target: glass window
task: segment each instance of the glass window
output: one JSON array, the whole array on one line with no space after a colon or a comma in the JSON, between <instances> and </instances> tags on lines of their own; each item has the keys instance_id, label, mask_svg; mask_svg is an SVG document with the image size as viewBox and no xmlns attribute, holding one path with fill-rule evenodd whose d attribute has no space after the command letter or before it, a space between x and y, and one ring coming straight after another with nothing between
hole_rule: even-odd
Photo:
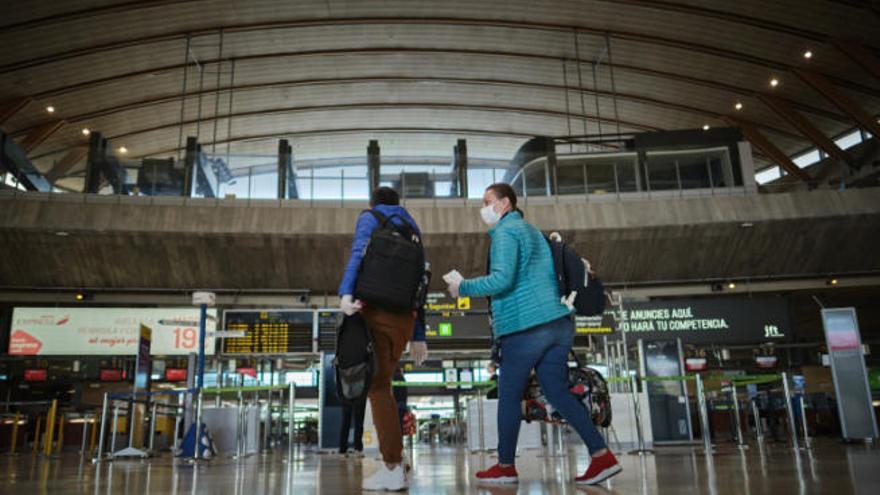
<instances>
[{"instance_id":1,"label":"glass window","mask_svg":"<svg viewBox=\"0 0 880 495\"><path fill-rule=\"evenodd\" d=\"M615 183L615 171L614 169L615 161L612 157L603 159L590 160L587 164L587 178L588 192L591 194L615 194L617 191Z\"/></svg>"},{"instance_id":2,"label":"glass window","mask_svg":"<svg viewBox=\"0 0 880 495\"><path fill-rule=\"evenodd\" d=\"M758 184L765 184L781 177L780 168L776 166L774 166L767 169L761 171L756 174L755 179Z\"/></svg>"},{"instance_id":3,"label":"glass window","mask_svg":"<svg viewBox=\"0 0 880 495\"><path fill-rule=\"evenodd\" d=\"M542 160L534 163L524 169L524 175L526 195L531 196L547 196L546 167L546 162Z\"/></svg>"},{"instance_id":4,"label":"glass window","mask_svg":"<svg viewBox=\"0 0 880 495\"><path fill-rule=\"evenodd\" d=\"M653 191L668 190L675 190L679 188L675 161L677 156L671 155L654 155L648 154L646 166L648 172L649 190Z\"/></svg>"},{"instance_id":5,"label":"glass window","mask_svg":"<svg viewBox=\"0 0 880 495\"><path fill-rule=\"evenodd\" d=\"M503 180L504 176L504 171L499 171L499 169L482 168L478 169L473 168L469 168L467 172L468 180L468 198L482 198L486 188L493 183Z\"/></svg>"},{"instance_id":6,"label":"glass window","mask_svg":"<svg viewBox=\"0 0 880 495\"><path fill-rule=\"evenodd\" d=\"M713 184L710 178L710 174L706 156L702 154L685 154L677 157L682 188L688 189L711 188Z\"/></svg>"},{"instance_id":7,"label":"glass window","mask_svg":"<svg viewBox=\"0 0 880 495\"><path fill-rule=\"evenodd\" d=\"M845 149L849 148L858 144L862 142L861 133L860 129L857 129L835 140L835 142L840 148Z\"/></svg>"},{"instance_id":8,"label":"glass window","mask_svg":"<svg viewBox=\"0 0 880 495\"><path fill-rule=\"evenodd\" d=\"M315 370L308 370L304 371L287 371L285 379L285 384L295 383L297 387L312 387L317 386L317 380Z\"/></svg>"},{"instance_id":9,"label":"glass window","mask_svg":"<svg viewBox=\"0 0 880 495\"><path fill-rule=\"evenodd\" d=\"M584 181L584 162L560 162L557 166L557 193L561 195L582 194L586 193Z\"/></svg>"},{"instance_id":10,"label":"glass window","mask_svg":"<svg viewBox=\"0 0 880 495\"><path fill-rule=\"evenodd\" d=\"M269 199L278 198L277 171L255 174L251 179L251 192L250 197L256 199Z\"/></svg>"},{"instance_id":11,"label":"glass window","mask_svg":"<svg viewBox=\"0 0 880 495\"><path fill-rule=\"evenodd\" d=\"M819 151L816 149L814 149L797 157L792 160L799 168L804 168L815 163L819 162L821 158Z\"/></svg>"},{"instance_id":12,"label":"glass window","mask_svg":"<svg viewBox=\"0 0 880 495\"><path fill-rule=\"evenodd\" d=\"M441 372L404 372L404 381L408 382L427 383L444 383L444 374Z\"/></svg>"},{"instance_id":13,"label":"glass window","mask_svg":"<svg viewBox=\"0 0 880 495\"><path fill-rule=\"evenodd\" d=\"M220 189L220 197L224 198L233 194L236 198L249 198L250 182L250 178L246 171L244 175L233 177L229 182L221 184Z\"/></svg>"},{"instance_id":14,"label":"glass window","mask_svg":"<svg viewBox=\"0 0 880 495\"><path fill-rule=\"evenodd\" d=\"M352 178L348 178L347 175L343 182L344 189L343 193L346 200L369 200L369 183L367 177Z\"/></svg>"},{"instance_id":15,"label":"glass window","mask_svg":"<svg viewBox=\"0 0 880 495\"><path fill-rule=\"evenodd\" d=\"M635 157L631 158L626 158L616 161L616 167L619 191L622 192L633 192L638 191L638 183L636 177L636 169L637 163Z\"/></svg>"}]
</instances>

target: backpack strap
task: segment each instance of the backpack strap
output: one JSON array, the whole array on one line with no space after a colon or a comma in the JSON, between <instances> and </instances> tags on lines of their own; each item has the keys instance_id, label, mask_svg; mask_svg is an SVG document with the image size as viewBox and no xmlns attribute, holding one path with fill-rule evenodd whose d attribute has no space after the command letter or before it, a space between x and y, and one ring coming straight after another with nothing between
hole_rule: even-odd
<instances>
[{"instance_id":1,"label":"backpack strap","mask_svg":"<svg viewBox=\"0 0 880 495\"><path fill-rule=\"evenodd\" d=\"M566 273L564 263L565 256L564 249L564 244L560 241L556 241L545 235L545 238L548 243L551 253L554 269L556 279L560 297L567 297L566 289L565 276Z\"/></svg>"},{"instance_id":2,"label":"backpack strap","mask_svg":"<svg viewBox=\"0 0 880 495\"><path fill-rule=\"evenodd\" d=\"M396 213L386 217L386 216L373 209L366 209L361 212L361 214L368 212L374 216L379 223L380 227L384 228L389 225L400 234L406 237L416 236L420 241L420 237L415 235L415 229L404 217ZM391 220L396 217L401 220L402 224L397 224Z\"/></svg>"}]
</instances>

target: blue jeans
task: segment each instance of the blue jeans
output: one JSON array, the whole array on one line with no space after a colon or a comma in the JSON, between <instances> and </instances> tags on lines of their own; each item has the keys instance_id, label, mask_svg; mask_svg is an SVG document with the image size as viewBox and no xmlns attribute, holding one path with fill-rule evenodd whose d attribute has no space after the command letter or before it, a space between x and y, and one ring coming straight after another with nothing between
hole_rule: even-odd
<instances>
[{"instance_id":1,"label":"blue jeans","mask_svg":"<svg viewBox=\"0 0 880 495\"><path fill-rule=\"evenodd\" d=\"M594 425L584 406L568 391L568 357L573 343L574 327L571 317L567 316L529 329L501 337L501 364L499 376L498 435L498 448L500 464L514 464L516 449L521 422L521 402L532 368L536 369L538 381L548 401L578 433L592 454L607 447L605 440Z\"/></svg>"}]
</instances>

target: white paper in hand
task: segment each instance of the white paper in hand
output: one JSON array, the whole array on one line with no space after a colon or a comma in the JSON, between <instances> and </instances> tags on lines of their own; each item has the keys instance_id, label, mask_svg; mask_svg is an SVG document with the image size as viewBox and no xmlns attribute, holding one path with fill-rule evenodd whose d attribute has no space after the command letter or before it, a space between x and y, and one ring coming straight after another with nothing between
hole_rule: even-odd
<instances>
[{"instance_id":1,"label":"white paper in hand","mask_svg":"<svg viewBox=\"0 0 880 495\"><path fill-rule=\"evenodd\" d=\"M456 285L460 284L463 279L463 277L457 270L453 270L442 276L444 281L448 284L456 284Z\"/></svg>"}]
</instances>

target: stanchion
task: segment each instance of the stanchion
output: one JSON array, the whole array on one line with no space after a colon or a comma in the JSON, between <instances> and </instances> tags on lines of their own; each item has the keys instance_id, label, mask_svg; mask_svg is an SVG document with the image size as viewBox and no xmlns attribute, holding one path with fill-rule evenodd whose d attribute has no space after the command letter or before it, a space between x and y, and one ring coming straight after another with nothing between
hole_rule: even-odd
<instances>
[{"instance_id":1,"label":"stanchion","mask_svg":"<svg viewBox=\"0 0 880 495\"><path fill-rule=\"evenodd\" d=\"M799 397L799 401L800 413L802 422L805 448L809 449L811 447L810 442L810 438L808 432L808 428L806 414L805 403L805 399L802 393Z\"/></svg>"},{"instance_id":2,"label":"stanchion","mask_svg":"<svg viewBox=\"0 0 880 495\"><path fill-rule=\"evenodd\" d=\"M790 435L792 448L799 450L799 445L793 408L791 402L791 398L788 375L785 371L781 375L783 383L783 387L785 398L786 411L787 415Z\"/></svg>"},{"instance_id":3,"label":"stanchion","mask_svg":"<svg viewBox=\"0 0 880 495\"><path fill-rule=\"evenodd\" d=\"M197 396L196 403L196 424L195 431L194 454L194 460L200 460L200 452L202 428L201 429L202 421L203 394L200 387L196 391Z\"/></svg>"},{"instance_id":4,"label":"stanchion","mask_svg":"<svg viewBox=\"0 0 880 495\"><path fill-rule=\"evenodd\" d=\"M16 455L18 437L19 425L21 417L21 414L18 410L15 415L11 436L11 440L10 455Z\"/></svg>"},{"instance_id":5,"label":"stanchion","mask_svg":"<svg viewBox=\"0 0 880 495\"><path fill-rule=\"evenodd\" d=\"M752 400L751 405L752 413L755 426L756 440L759 444L763 443L764 437L763 432L762 421L757 404L757 400Z\"/></svg>"},{"instance_id":6,"label":"stanchion","mask_svg":"<svg viewBox=\"0 0 880 495\"><path fill-rule=\"evenodd\" d=\"M477 387L477 406L478 410L479 432L479 438L480 452L485 452L485 444L484 421L483 403L482 396L482 391L481 387Z\"/></svg>"},{"instance_id":7,"label":"stanchion","mask_svg":"<svg viewBox=\"0 0 880 495\"><path fill-rule=\"evenodd\" d=\"M95 451L95 446L96 446L98 426L97 424L98 418L93 416L92 425L90 431L88 449L88 455Z\"/></svg>"},{"instance_id":8,"label":"stanchion","mask_svg":"<svg viewBox=\"0 0 880 495\"><path fill-rule=\"evenodd\" d=\"M110 450L109 455L111 459L116 451L116 444L118 427L119 409L119 405L114 402L114 407L112 421L111 433Z\"/></svg>"},{"instance_id":9,"label":"stanchion","mask_svg":"<svg viewBox=\"0 0 880 495\"><path fill-rule=\"evenodd\" d=\"M272 392L270 389L267 394L266 411L266 420L264 424L263 433L263 442L262 449L264 454L267 453L270 447L269 443L270 437L269 433L271 428L271 402Z\"/></svg>"},{"instance_id":10,"label":"stanchion","mask_svg":"<svg viewBox=\"0 0 880 495\"><path fill-rule=\"evenodd\" d=\"M89 429L89 417L86 415L84 415L83 420L82 436L81 449L81 457L87 456L87 441Z\"/></svg>"},{"instance_id":11,"label":"stanchion","mask_svg":"<svg viewBox=\"0 0 880 495\"><path fill-rule=\"evenodd\" d=\"M176 454L178 450L180 431L185 413L184 409L185 399L183 394L178 395L178 405L175 411L175 420L173 437L172 444L172 451Z\"/></svg>"},{"instance_id":12,"label":"stanchion","mask_svg":"<svg viewBox=\"0 0 880 495\"><path fill-rule=\"evenodd\" d=\"M702 379L700 375L696 373L695 379L701 427L701 436L703 437L704 451L708 456L712 454L711 432L710 430L707 406L704 387Z\"/></svg>"},{"instance_id":13,"label":"stanchion","mask_svg":"<svg viewBox=\"0 0 880 495\"><path fill-rule=\"evenodd\" d=\"M651 450L645 448L643 430L641 420L640 401L639 399L637 377L634 375L630 375L630 386L633 405L633 412L636 429L637 441L637 448L627 453L632 454L636 454L651 453Z\"/></svg>"},{"instance_id":14,"label":"stanchion","mask_svg":"<svg viewBox=\"0 0 880 495\"><path fill-rule=\"evenodd\" d=\"M100 423L100 433L98 441L98 449L92 462L98 462L102 460L104 447L106 423L107 416L109 409L109 393L104 393L103 397L102 408Z\"/></svg>"},{"instance_id":15,"label":"stanchion","mask_svg":"<svg viewBox=\"0 0 880 495\"><path fill-rule=\"evenodd\" d=\"M46 431L44 437L43 453L47 457L51 455L54 438L55 421L57 413L57 399L54 399L49 409L46 421Z\"/></svg>"},{"instance_id":16,"label":"stanchion","mask_svg":"<svg viewBox=\"0 0 880 495\"><path fill-rule=\"evenodd\" d=\"M236 427L236 442L235 457L239 458L243 457L243 440L245 424L244 413L244 402L242 390L238 390L238 399L236 415L237 416Z\"/></svg>"},{"instance_id":17,"label":"stanchion","mask_svg":"<svg viewBox=\"0 0 880 495\"><path fill-rule=\"evenodd\" d=\"M736 385L733 383L731 383L731 398L733 406L735 417L735 423L737 439L738 446L743 446L747 444L745 440L743 435L741 422L740 410L737 393Z\"/></svg>"},{"instance_id":18,"label":"stanchion","mask_svg":"<svg viewBox=\"0 0 880 495\"><path fill-rule=\"evenodd\" d=\"M295 423L295 411L296 387L294 382L290 382L288 394L288 463L294 463L294 445Z\"/></svg>"},{"instance_id":19,"label":"stanchion","mask_svg":"<svg viewBox=\"0 0 880 495\"><path fill-rule=\"evenodd\" d=\"M33 443L33 452L34 454L38 453L39 449L39 441L41 433L42 417L38 415L35 426L35 433Z\"/></svg>"},{"instance_id":20,"label":"stanchion","mask_svg":"<svg viewBox=\"0 0 880 495\"><path fill-rule=\"evenodd\" d=\"M64 416L65 415L61 414L59 419L58 426L58 434L56 442L56 447L55 449L56 455L60 455L62 451L63 446L64 434Z\"/></svg>"},{"instance_id":21,"label":"stanchion","mask_svg":"<svg viewBox=\"0 0 880 495\"><path fill-rule=\"evenodd\" d=\"M151 455L154 450L154 443L156 431L157 411L158 406L158 402L154 401L152 403L150 423L148 445L148 451Z\"/></svg>"}]
</instances>

